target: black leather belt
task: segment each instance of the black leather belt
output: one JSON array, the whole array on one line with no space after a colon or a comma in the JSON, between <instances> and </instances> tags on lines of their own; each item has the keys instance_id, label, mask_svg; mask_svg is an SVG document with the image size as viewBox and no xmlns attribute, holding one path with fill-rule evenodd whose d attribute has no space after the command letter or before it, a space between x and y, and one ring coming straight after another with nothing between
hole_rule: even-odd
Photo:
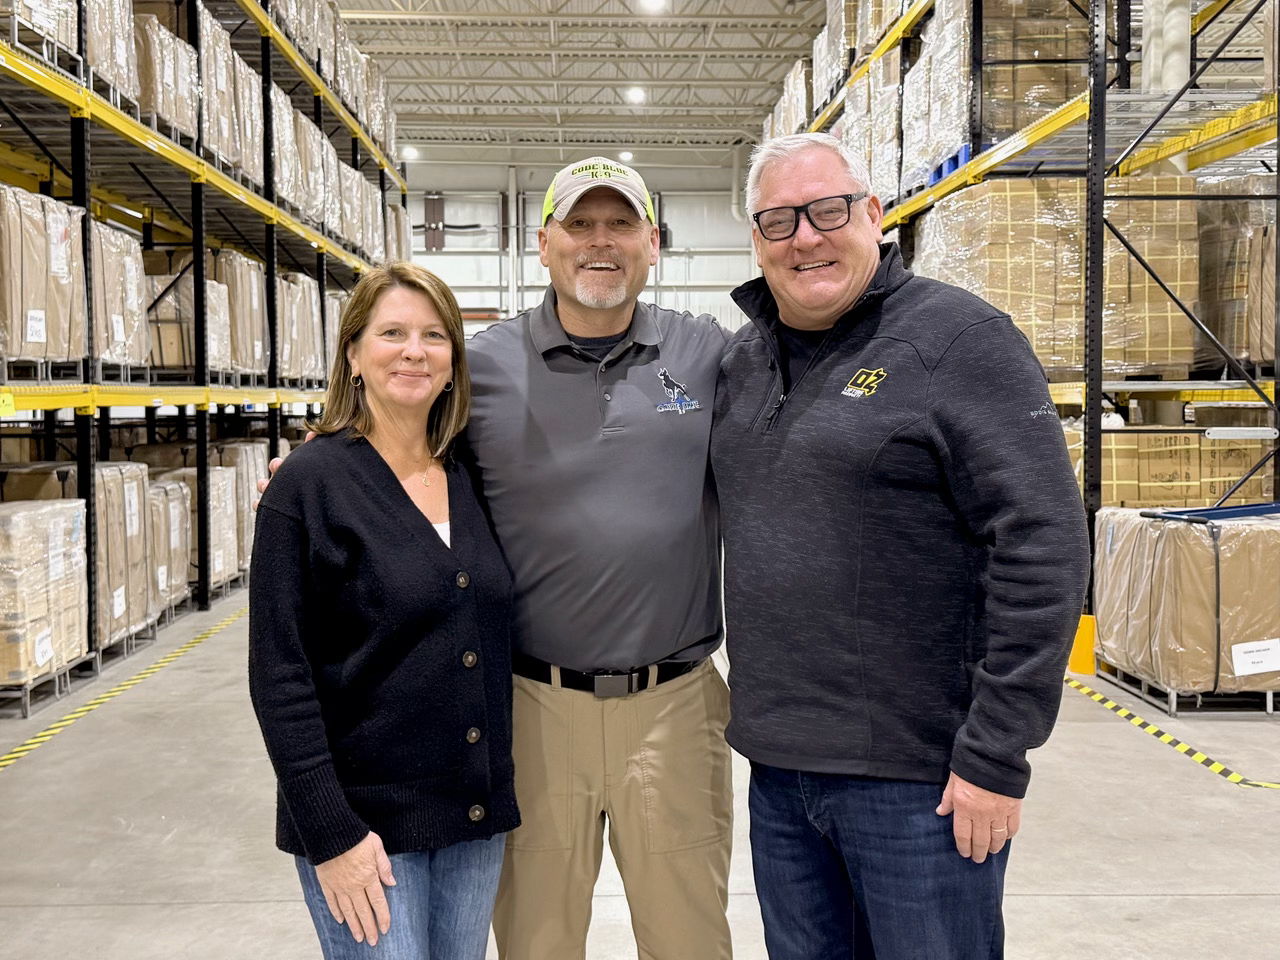
<instances>
[{"instance_id":1,"label":"black leather belt","mask_svg":"<svg viewBox=\"0 0 1280 960\"><path fill-rule=\"evenodd\" d=\"M599 698L621 697L649 688L650 668L645 667L629 672L608 672L584 673L560 666L560 682L563 687L592 693ZM513 651L513 672L522 677L548 684L552 683L552 665L533 657ZM703 662L704 658L693 661L663 661L656 664L656 684L661 684L689 673Z\"/></svg>"}]
</instances>

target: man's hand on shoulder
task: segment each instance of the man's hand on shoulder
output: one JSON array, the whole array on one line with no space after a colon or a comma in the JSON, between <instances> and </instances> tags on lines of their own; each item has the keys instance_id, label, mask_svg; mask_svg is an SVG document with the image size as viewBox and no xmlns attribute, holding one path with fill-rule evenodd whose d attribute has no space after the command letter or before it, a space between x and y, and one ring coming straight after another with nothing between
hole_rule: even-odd
<instances>
[{"instance_id":1,"label":"man's hand on shoulder","mask_svg":"<svg viewBox=\"0 0 1280 960\"><path fill-rule=\"evenodd\" d=\"M270 476L273 476L283 462L283 458L278 457L272 459L268 466L269 474L268 478L260 479L256 482L257 490L260 495L265 493L270 483ZM317 436L315 432L309 431L306 436L304 442L309 442ZM253 509L256 511L260 502L260 498L253 502Z\"/></svg>"},{"instance_id":2,"label":"man's hand on shoulder","mask_svg":"<svg viewBox=\"0 0 1280 960\"><path fill-rule=\"evenodd\" d=\"M984 862L988 855L999 853L1019 830L1022 800L989 791L970 783L952 772L945 788L943 798L936 812L940 816L952 815L954 836L959 854L978 863Z\"/></svg>"}]
</instances>

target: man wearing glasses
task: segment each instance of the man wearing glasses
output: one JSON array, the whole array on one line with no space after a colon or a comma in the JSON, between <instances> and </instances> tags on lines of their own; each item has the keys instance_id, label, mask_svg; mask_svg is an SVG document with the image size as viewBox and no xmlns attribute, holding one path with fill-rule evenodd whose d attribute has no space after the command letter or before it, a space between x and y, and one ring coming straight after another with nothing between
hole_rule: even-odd
<instances>
[{"instance_id":1,"label":"man wearing glasses","mask_svg":"<svg viewBox=\"0 0 1280 960\"><path fill-rule=\"evenodd\" d=\"M1026 751L1045 742L1056 716L1066 658L1083 600L1089 561L1083 509L1041 366L1008 315L958 288L910 274L895 244L881 244L881 209L858 162L828 135L804 134L769 141L753 154L746 191L761 277L736 289L734 299L753 322L732 339L721 367L712 427L712 464L720 497L731 666L730 744L752 761L750 801L753 862L770 960L986 960L1003 956L1002 878L1029 778Z\"/></svg>"}]
</instances>

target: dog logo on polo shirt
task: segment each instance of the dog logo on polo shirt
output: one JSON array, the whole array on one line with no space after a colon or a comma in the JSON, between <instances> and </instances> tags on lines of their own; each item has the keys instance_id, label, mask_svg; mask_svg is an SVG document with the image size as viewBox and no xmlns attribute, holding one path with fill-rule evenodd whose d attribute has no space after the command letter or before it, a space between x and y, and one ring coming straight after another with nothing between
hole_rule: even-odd
<instances>
[{"instance_id":1,"label":"dog logo on polo shirt","mask_svg":"<svg viewBox=\"0 0 1280 960\"><path fill-rule=\"evenodd\" d=\"M658 369L658 378L669 401L657 405L656 409L658 413L676 412L680 415L693 410L701 409L701 403L689 395L686 385L677 380L668 372L667 368L663 367Z\"/></svg>"},{"instance_id":2,"label":"dog logo on polo shirt","mask_svg":"<svg viewBox=\"0 0 1280 960\"><path fill-rule=\"evenodd\" d=\"M878 387L886 378L887 374L884 368L878 368L874 370L863 368L858 371L842 391L843 397L858 398L874 395Z\"/></svg>"}]
</instances>

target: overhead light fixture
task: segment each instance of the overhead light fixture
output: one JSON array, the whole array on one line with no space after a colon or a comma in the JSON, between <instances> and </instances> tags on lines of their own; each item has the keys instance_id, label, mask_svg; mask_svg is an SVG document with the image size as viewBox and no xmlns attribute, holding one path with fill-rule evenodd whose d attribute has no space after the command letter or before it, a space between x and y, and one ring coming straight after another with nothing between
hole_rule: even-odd
<instances>
[{"instance_id":1,"label":"overhead light fixture","mask_svg":"<svg viewBox=\"0 0 1280 960\"><path fill-rule=\"evenodd\" d=\"M660 13L666 8L666 4L665 0L639 0L639 5L642 11L652 14Z\"/></svg>"},{"instance_id":2,"label":"overhead light fixture","mask_svg":"<svg viewBox=\"0 0 1280 960\"><path fill-rule=\"evenodd\" d=\"M619 155L620 160L625 163L629 163L633 161L634 157L633 153L630 151L621 151Z\"/></svg>"},{"instance_id":3,"label":"overhead light fixture","mask_svg":"<svg viewBox=\"0 0 1280 960\"><path fill-rule=\"evenodd\" d=\"M625 99L632 104L641 104L645 102L646 98L646 93L644 89L639 87L630 87L625 92Z\"/></svg>"},{"instance_id":4,"label":"overhead light fixture","mask_svg":"<svg viewBox=\"0 0 1280 960\"><path fill-rule=\"evenodd\" d=\"M411 145L401 147L401 156L407 160L415 160L419 157L419 152L417 148Z\"/></svg>"}]
</instances>

